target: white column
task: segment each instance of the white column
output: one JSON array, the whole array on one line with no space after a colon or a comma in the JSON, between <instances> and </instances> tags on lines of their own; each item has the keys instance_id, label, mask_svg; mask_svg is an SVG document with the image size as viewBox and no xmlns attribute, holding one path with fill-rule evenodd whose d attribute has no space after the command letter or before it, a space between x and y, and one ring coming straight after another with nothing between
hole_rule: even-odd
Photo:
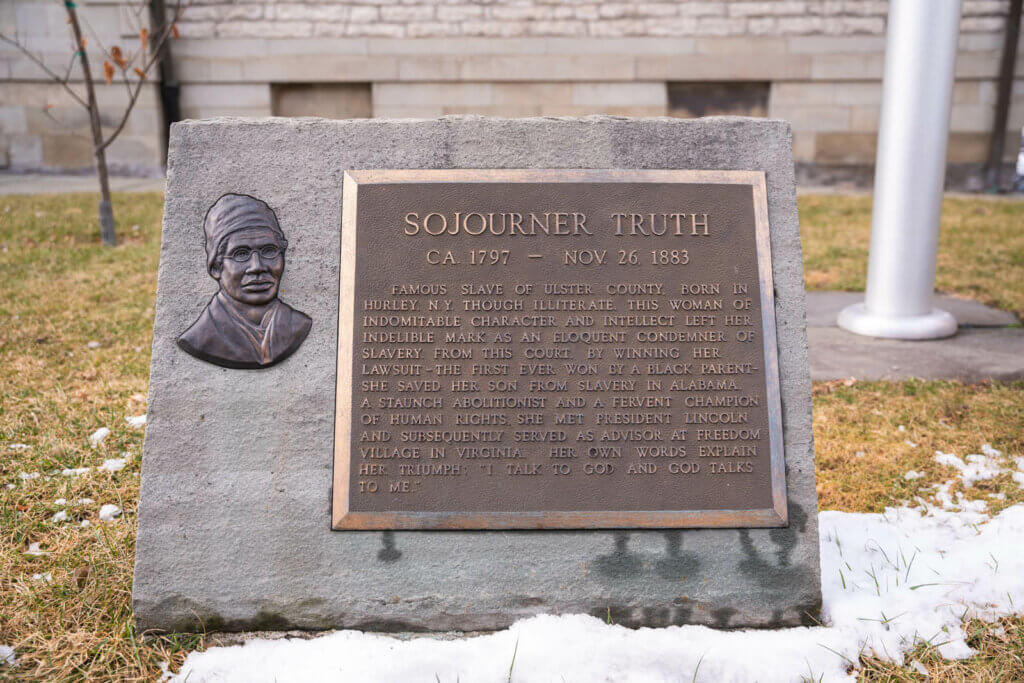
<instances>
[{"instance_id":1,"label":"white column","mask_svg":"<svg viewBox=\"0 0 1024 683\"><path fill-rule=\"evenodd\" d=\"M935 269L954 74L962 0L890 0L882 103L877 152L871 239L865 302L847 307L839 314L838 325L848 331L868 336L918 340L954 335L958 325L951 314L933 307Z\"/></svg>"}]
</instances>

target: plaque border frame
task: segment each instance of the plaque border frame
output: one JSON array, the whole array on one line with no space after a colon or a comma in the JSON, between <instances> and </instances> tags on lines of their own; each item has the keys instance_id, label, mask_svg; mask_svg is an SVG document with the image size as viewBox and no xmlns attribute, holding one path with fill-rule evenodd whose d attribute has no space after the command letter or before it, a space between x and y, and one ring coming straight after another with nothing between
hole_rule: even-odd
<instances>
[{"instance_id":1,"label":"plaque border frame","mask_svg":"<svg viewBox=\"0 0 1024 683\"><path fill-rule=\"evenodd\" d=\"M406 530L597 529L646 528L763 528L788 526L788 510L772 260L765 171L740 170L580 169L392 169L384 170L349 170L344 173L339 264L339 306L336 393L333 456L331 530ZM762 324L770 455L771 508L731 510L557 511L500 512L480 511L350 511L349 506L352 418L351 396L353 375L355 287L358 189L361 184L473 182L477 183L640 182L747 185L752 189Z\"/></svg>"}]
</instances>

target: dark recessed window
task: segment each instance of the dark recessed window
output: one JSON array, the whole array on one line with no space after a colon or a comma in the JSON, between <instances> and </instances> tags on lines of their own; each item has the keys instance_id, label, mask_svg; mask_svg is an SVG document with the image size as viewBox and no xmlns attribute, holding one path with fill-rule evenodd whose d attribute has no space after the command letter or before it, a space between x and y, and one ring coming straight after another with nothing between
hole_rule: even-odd
<instances>
[{"instance_id":1,"label":"dark recessed window","mask_svg":"<svg viewBox=\"0 0 1024 683\"><path fill-rule=\"evenodd\" d=\"M669 115L684 118L720 115L755 116L767 116L770 82L673 82L668 84Z\"/></svg>"},{"instance_id":2,"label":"dark recessed window","mask_svg":"<svg viewBox=\"0 0 1024 683\"><path fill-rule=\"evenodd\" d=\"M311 116L336 119L372 117L371 87L369 83L272 83L272 111L275 116Z\"/></svg>"}]
</instances>

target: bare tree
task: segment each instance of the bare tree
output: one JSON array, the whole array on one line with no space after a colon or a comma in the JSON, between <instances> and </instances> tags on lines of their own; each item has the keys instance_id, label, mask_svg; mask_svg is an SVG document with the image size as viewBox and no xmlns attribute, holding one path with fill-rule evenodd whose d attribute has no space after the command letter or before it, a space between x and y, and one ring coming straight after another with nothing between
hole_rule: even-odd
<instances>
[{"instance_id":1,"label":"bare tree","mask_svg":"<svg viewBox=\"0 0 1024 683\"><path fill-rule=\"evenodd\" d=\"M116 238L106 156L106 150L122 132L136 104L151 69L158 62L164 43L178 35L176 26L186 6L186 0L179 0L169 13L171 17L154 17L157 32L151 37L145 15L146 7L144 0L130 4L138 29L139 50L131 54L115 44L107 48L95 34L86 37L83 31L75 0L63 0L68 18L72 53L62 75L51 68L42 57L31 50L15 35L11 36L0 33L0 40L15 47L42 70L51 81L63 87L73 100L87 110L90 126L89 138L91 143L100 187L101 198L98 206L102 243L107 246L115 246ZM108 134L103 132L89 55L90 48L102 55L104 80L109 85L119 81L125 86L127 102L117 124ZM80 86L72 83L72 76L76 63L80 66L84 88L84 94L79 90ZM50 113L51 104L47 104L43 112L59 125L66 125Z\"/></svg>"}]
</instances>

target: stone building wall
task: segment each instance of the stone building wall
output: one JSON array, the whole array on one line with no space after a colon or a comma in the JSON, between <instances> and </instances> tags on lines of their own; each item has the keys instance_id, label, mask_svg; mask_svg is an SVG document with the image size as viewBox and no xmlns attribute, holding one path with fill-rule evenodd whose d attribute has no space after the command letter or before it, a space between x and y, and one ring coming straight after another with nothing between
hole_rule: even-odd
<instances>
[{"instance_id":1,"label":"stone building wall","mask_svg":"<svg viewBox=\"0 0 1024 683\"><path fill-rule=\"evenodd\" d=\"M722 0L610 2L583 0L323 0L300 3L280 0L192 0L173 46L177 74L182 83L182 113L187 117L293 115L426 117L465 113L507 116L613 114L634 116L745 113L783 118L793 122L795 159L807 168L864 169L873 161L878 123L888 3L882 0ZM976 166L985 158L992 119L1007 0L964 0L949 158L954 165ZM42 84L36 67L8 49L0 51L0 101L0 161L18 169L88 167L82 148L53 141L59 135L32 109L54 95L53 86ZM63 7L45 0L0 1L0 30L21 32L55 64L67 64ZM159 163L159 120L154 93L148 93L117 150L116 165L126 171L155 170ZM89 0L82 8L98 34L131 46L136 29L124 7L113 0ZM1024 119L1024 48L1018 60L1010 119L1009 160ZM116 87L104 97L117 98Z\"/></svg>"}]
</instances>

